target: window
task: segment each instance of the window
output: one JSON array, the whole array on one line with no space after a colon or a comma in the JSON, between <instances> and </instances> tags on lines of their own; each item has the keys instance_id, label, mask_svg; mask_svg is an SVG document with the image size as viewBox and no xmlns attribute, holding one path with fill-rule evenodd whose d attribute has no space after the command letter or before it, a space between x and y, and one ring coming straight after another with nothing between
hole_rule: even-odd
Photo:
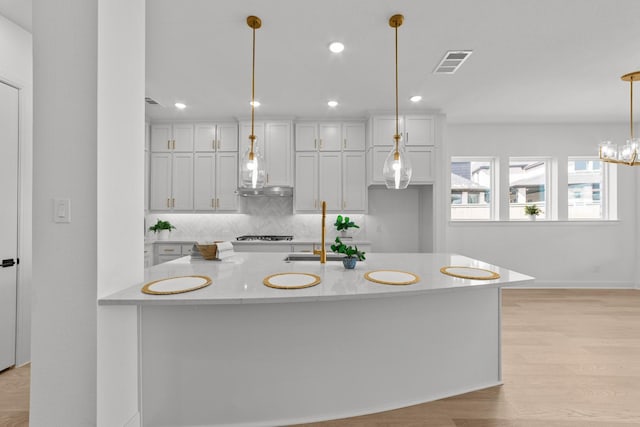
<instances>
[{"instance_id":1,"label":"window","mask_svg":"<svg viewBox=\"0 0 640 427\"><path fill-rule=\"evenodd\" d=\"M451 167L451 220L490 220L494 217L492 208L491 193L493 179L493 159L452 158Z\"/></svg>"},{"instance_id":2,"label":"window","mask_svg":"<svg viewBox=\"0 0 640 427\"><path fill-rule=\"evenodd\" d=\"M603 170L601 163L598 159L573 158L569 158L567 166L568 176L568 219L603 219L603 213L601 193L601 188L603 188Z\"/></svg>"},{"instance_id":3,"label":"window","mask_svg":"<svg viewBox=\"0 0 640 427\"><path fill-rule=\"evenodd\" d=\"M526 219L528 218L524 211L525 206L535 204L542 212L537 218L546 218L548 205L547 201L548 173L547 161L539 159L519 159L511 158L509 164L509 219Z\"/></svg>"}]
</instances>

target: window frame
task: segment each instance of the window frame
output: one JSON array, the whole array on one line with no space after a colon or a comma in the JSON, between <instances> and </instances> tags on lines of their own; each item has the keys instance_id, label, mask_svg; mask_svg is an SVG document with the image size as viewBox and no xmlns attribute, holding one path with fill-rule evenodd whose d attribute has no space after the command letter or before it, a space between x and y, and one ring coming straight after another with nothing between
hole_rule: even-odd
<instances>
[{"instance_id":1,"label":"window frame","mask_svg":"<svg viewBox=\"0 0 640 427\"><path fill-rule=\"evenodd\" d=\"M461 222L498 221L499 216L499 190L498 186L499 180L498 166L499 164L498 157L488 156L452 156L449 158L448 195L448 209L447 216L450 221ZM490 172L489 177L490 189L489 218L475 219L456 219L451 217L453 203L452 202L451 173L451 167L452 163L460 163L462 162L482 162L489 163ZM459 203L457 206L461 206Z\"/></svg>"}]
</instances>

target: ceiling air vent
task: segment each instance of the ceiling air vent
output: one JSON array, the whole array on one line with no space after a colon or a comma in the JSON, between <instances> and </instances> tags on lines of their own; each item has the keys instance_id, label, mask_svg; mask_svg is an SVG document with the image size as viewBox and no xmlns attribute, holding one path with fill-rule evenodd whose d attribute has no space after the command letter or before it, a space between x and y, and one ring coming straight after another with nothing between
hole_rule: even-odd
<instances>
[{"instance_id":1,"label":"ceiling air vent","mask_svg":"<svg viewBox=\"0 0 640 427\"><path fill-rule=\"evenodd\" d=\"M145 101L147 104L154 105L159 105L159 103L155 100L150 97L145 97Z\"/></svg>"},{"instance_id":2,"label":"ceiling air vent","mask_svg":"<svg viewBox=\"0 0 640 427\"><path fill-rule=\"evenodd\" d=\"M472 51L448 51L440 62L434 70L434 74L454 74L472 53Z\"/></svg>"}]
</instances>

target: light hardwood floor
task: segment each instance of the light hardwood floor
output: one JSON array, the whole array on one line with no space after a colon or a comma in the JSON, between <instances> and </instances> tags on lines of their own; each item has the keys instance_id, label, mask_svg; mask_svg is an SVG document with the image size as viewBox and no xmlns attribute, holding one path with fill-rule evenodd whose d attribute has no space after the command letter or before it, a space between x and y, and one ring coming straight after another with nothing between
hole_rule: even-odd
<instances>
[{"instance_id":1,"label":"light hardwood floor","mask_svg":"<svg viewBox=\"0 0 640 427\"><path fill-rule=\"evenodd\" d=\"M396 410L359 417L304 425L313 427L348 426L364 427L411 426L450 427L603 427L640 426L640 290L539 290L505 289L503 293L503 385L459 396ZM0 426L23 426L27 421L29 367L6 371L0 375Z\"/></svg>"}]
</instances>

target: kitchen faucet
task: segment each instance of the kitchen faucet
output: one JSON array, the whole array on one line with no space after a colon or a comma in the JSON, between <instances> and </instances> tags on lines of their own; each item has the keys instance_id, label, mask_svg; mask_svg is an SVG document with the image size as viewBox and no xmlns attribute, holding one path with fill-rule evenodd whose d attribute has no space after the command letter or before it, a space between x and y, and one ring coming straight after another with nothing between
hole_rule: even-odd
<instances>
[{"instance_id":1,"label":"kitchen faucet","mask_svg":"<svg viewBox=\"0 0 640 427\"><path fill-rule=\"evenodd\" d=\"M313 253L316 255L320 255L320 263L325 265L326 261L326 247L325 243L326 227L325 222L326 224L326 201L322 201L322 215L321 238L321 246L320 250L316 250L314 245Z\"/></svg>"}]
</instances>

